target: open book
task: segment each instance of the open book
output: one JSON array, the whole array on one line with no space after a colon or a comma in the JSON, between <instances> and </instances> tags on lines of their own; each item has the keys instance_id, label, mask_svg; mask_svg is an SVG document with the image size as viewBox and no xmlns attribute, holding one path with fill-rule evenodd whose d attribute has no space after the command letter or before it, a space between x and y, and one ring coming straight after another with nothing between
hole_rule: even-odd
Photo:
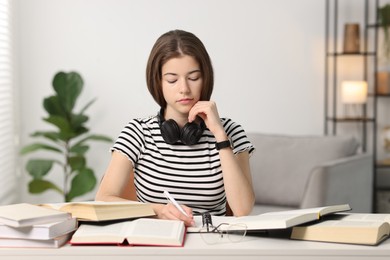
<instances>
[{"instance_id":1,"label":"open book","mask_svg":"<svg viewBox=\"0 0 390 260\"><path fill-rule=\"evenodd\" d=\"M184 223L182 221L174 220L168 220L149 218L142 218L131 221L127 221L104 225L90 224L81 224L70 240L71 245L98 244L121 244L138 245L161 246L183 246L186 230Z\"/></svg>"},{"instance_id":2,"label":"open book","mask_svg":"<svg viewBox=\"0 0 390 260\"><path fill-rule=\"evenodd\" d=\"M41 206L46 207L53 208L62 211L70 213L76 218L81 221L105 221L136 218L141 217L155 216L155 213L150 204L132 201L103 202L97 201L87 201L83 202L56 203L48 204L41 204Z\"/></svg>"},{"instance_id":3,"label":"open book","mask_svg":"<svg viewBox=\"0 0 390 260\"><path fill-rule=\"evenodd\" d=\"M312 221L319 220L323 216L338 212L352 210L348 204L342 204L338 205L294 210L272 212L256 215L237 217L224 217L212 216L213 226L223 223L234 224L245 224L248 230L261 230L280 229L284 229ZM202 227L202 219L200 216L196 216L195 221L195 227L188 228L188 232L199 232ZM226 225L220 228L232 228ZM238 229L241 225L235 225Z\"/></svg>"},{"instance_id":4,"label":"open book","mask_svg":"<svg viewBox=\"0 0 390 260\"><path fill-rule=\"evenodd\" d=\"M388 238L390 234L390 214L374 214L353 213L349 214L336 214L327 218L320 222L312 224L294 227L292 228L291 239L319 241L328 242L345 243L369 245L376 245Z\"/></svg>"},{"instance_id":5,"label":"open book","mask_svg":"<svg viewBox=\"0 0 390 260\"><path fill-rule=\"evenodd\" d=\"M0 206L0 223L4 224L9 226L16 227L30 226L36 224L41 224L59 221L63 221L72 217L69 213L59 211L54 209L44 208L36 205L25 203L18 203L20 204L15 204Z\"/></svg>"}]
</instances>

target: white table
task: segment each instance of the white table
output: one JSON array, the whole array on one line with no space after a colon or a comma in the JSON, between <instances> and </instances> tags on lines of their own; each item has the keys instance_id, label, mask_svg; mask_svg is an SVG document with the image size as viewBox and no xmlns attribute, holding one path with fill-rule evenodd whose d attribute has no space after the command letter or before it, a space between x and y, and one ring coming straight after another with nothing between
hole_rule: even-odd
<instances>
[{"instance_id":1,"label":"white table","mask_svg":"<svg viewBox=\"0 0 390 260\"><path fill-rule=\"evenodd\" d=\"M184 247L129 247L107 246L71 246L67 245L58 249L9 248L0 248L0 260L16 259L41 260L66 259L76 260L80 259L85 260L91 259L96 260L115 260L124 259L128 260L133 259L141 260L146 259L170 260L175 259L185 260L186 259L222 259L226 260L263 259L271 260L278 259L300 260L311 259L348 259L352 260L361 259L390 259L390 239L377 246L367 246L301 241L297 241L280 238L258 237L246 237L244 241L237 243L229 243L225 242L214 245L206 245L198 234L188 234Z\"/></svg>"}]
</instances>

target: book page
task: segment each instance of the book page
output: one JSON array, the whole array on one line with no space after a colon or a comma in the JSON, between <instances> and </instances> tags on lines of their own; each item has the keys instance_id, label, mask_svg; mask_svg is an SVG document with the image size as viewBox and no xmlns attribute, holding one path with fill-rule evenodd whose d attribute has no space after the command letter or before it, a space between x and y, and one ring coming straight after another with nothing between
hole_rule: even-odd
<instances>
[{"instance_id":1,"label":"book page","mask_svg":"<svg viewBox=\"0 0 390 260\"><path fill-rule=\"evenodd\" d=\"M376 228L380 227L383 223L384 222L374 221L361 221L355 220L357 221L339 220L327 220L315 224L312 226L316 226L321 227L321 226L328 227L349 227L354 228L359 227L372 228Z\"/></svg>"},{"instance_id":2,"label":"book page","mask_svg":"<svg viewBox=\"0 0 390 260\"><path fill-rule=\"evenodd\" d=\"M350 206L347 204L340 204L342 205L338 205L319 207L312 208L298 209L294 210L282 211L270 212L262 214L263 215L272 215L289 214L293 214L297 215L297 214L301 215L308 214L317 213L319 216L322 215L328 214L333 212L337 212L351 210Z\"/></svg>"},{"instance_id":3,"label":"book page","mask_svg":"<svg viewBox=\"0 0 390 260\"><path fill-rule=\"evenodd\" d=\"M64 207L64 206L79 205L86 205L101 206L120 205L145 204L137 201L115 201L111 202L97 201L80 201L82 202L78 202L58 203L51 203L39 204L40 206L53 208L58 210Z\"/></svg>"},{"instance_id":4,"label":"book page","mask_svg":"<svg viewBox=\"0 0 390 260\"><path fill-rule=\"evenodd\" d=\"M156 237L165 238L176 238L178 233L179 225L180 221L166 220L168 221L143 218L132 221L133 225L129 225L125 231L128 237L151 237L158 238Z\"/></svg>"},{"instance_id":5,"label":"book page","mask_svg":"<svg viewBox=\"0 0 390 260\"><path fill-rule=\"evenodd\" d=\"M104 225L82 224L80 226L76 231L77 237L90 237L103 236L101 237L108 236L115 236L115 237L119 236L123 238L125 237L126 232L128 228L131 224L131 222L121 222L117 223Z\"/></svg>"},{"instance_id":6,"label":"book page","mask_svg":"<svg viewBox=\"0 0 390 260\"><path fill-rule=\"evenodd\" d=\"M92 242L119 242L124 240L128 225L131 225L131 222L120 222L118 223L103 225L81 224L73 236L72 240L78 242L83 242L87 243Z\"/></svg>"},{"instance_id":7,"label":"book page","mask_svg":"<svg viewBox=\"0 0 390 260\"><path fill-rule=\"evenodd\" d=\"M375 221L388 222L390 225L390 214L383 214L377 213L373 214L361 213L353 213L349 214L337 214L335 217L344 221L344 220L353 221Z\"/></svg>"}]
</instances>

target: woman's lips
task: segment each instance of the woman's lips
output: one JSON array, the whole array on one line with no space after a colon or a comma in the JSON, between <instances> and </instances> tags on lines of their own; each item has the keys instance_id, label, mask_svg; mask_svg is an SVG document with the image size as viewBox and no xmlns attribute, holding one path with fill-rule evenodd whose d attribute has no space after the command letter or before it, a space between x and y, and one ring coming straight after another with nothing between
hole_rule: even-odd
<instances>
[{"instance_id":1,"label":"woman's lips","mask_svg":"<svg viewBox=\"0 0 390 260\"><path fill-rule=\"evenodd\" d=\"M187 104L191 103L193 99L187 98L183 98L185 99L179 99L177 102L181 104Z\"/></svg>"}]
</instances>

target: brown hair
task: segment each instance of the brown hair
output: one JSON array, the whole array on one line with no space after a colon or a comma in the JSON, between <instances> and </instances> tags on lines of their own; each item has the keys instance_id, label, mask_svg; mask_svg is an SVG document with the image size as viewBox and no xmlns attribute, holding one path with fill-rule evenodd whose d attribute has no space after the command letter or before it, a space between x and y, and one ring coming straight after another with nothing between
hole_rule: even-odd
<instances>
[{"instance_id":1,"label":"brown hair","mask_svg":"<svg viewBox=\"0 0 390 260\"><path fill-rule=\"evenodd\" d=\"M183 55L187 55L193 57L199 64L201 72L203 83L200 99L204 101L210 100L211 95L213 90L214 78L212 63L205 47L201 41L192 33L180 30L173 30L162 35L158 38L151 51L148 61L146 71L146 82L149 91L155 100L160 106L162 108L166 108L166 103L162 91L162 67L169 59L179 57Z\"/></svg>"}]
</instances>

